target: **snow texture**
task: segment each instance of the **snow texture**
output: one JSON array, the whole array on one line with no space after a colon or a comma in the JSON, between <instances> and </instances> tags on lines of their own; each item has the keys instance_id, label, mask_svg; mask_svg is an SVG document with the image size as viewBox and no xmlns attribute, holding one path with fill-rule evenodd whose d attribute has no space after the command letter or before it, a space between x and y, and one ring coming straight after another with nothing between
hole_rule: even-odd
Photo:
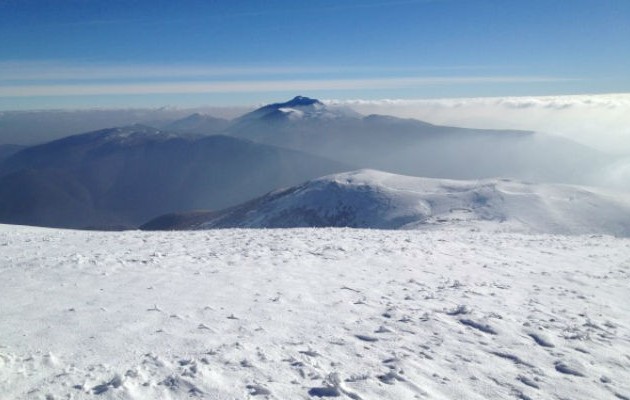
<instances>
[{"instance_id":1,"label":"snow texture","mask_svg":"<svg viewBox=\"0 0 630 400\"><path fill-rule=\"evenodd\" d=\"M89 232L0 225L0 398L5 399L303 399L332 397L355 399L630 399L630 240L608 236L523 235L448 228L436 230L289 229L275 230L225 230L182 232Z\"/></svg>"}]
</instances>

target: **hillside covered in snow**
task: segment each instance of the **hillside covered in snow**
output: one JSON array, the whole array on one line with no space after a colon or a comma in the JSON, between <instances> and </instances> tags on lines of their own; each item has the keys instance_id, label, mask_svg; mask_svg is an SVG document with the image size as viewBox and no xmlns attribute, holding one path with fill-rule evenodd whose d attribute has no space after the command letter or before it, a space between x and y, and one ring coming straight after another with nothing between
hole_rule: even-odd
<instances>
[{"instance_id":1,"label":"hillside covered in snow","mask_svg":"<svg viewBox=\"0 0 630 400\"><path fill-rule=\"evenodd\" d=\"M607 234L630 237L630 196L592 188L564 185L526 183L499 179L464 181L409 177L371 170L360 170L352 172L330 175L283 190L279 190L239 206L215 213L202 214L195 218L189 218L186 224L164 225L160 229L224 228L346 227L390 229L431 229L446 226L456 226L497 231L574 234Z\"/></svg>"},{"instance_id":2,"label":"hillside covered in snow","mask_svg":"<svg viewBox=\"0 0 630 400\"><path fill-rule=\"evenodd\" d=\"M5 399L303 399L333 398L358 400L451 399L630 399L630 240L603 236L558 236L485 233L459 229L416 231L341 229L228 230L185 232L86 232L0 225L0 398Z\"/></svg>"}]
</instances>

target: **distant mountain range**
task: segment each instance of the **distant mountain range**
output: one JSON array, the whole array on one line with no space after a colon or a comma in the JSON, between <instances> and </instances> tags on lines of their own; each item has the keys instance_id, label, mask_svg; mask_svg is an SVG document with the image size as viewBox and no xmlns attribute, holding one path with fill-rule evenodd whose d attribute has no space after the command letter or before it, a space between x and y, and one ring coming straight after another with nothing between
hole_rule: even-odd
<instances>
[{"instance_id":1,"label":"distant mountain range","mask_svg":"<svg viewBox=\"0 0 630 400\"><path fill-rule=\"evenodd\" d=\"M139 123L160 128L174 121L190 115L191 111L172 108L161 108L157 109L101 109L57 110L0 111L0 144L17 144L29 146L40 144L72 135L114 127L127 126Z\"/></svg>"},{"instance_id":2,"label":"distant mountain range","mask_svg":"<svg viewBox=\"0 0 630 400\"><path fill-rule=\"evenodd\" d=\"M434 125L417 120L378 115L363 116L349 109L328 107L317 100L299 96L287 102L268 105L238 118L226 129L226 133L232 136L307 152L362 167L418 176L459 179L475 179L501 176L542 182L589 183L586 171L595 171L610 161L604 154L564 138L526 131L469 129Z\"/></svg>"},{"instance_id":3,"label":"distant mountain range","mask_svg":"<svg viewBox=\"0 0 630 400\"><path fill-rule=\"evenodd\" d=\"M525 131L468 129L434 125L417 120L378 115L363 116L348 108L330 107L315 99L299 96L289 101L266 105L231 121L197 113L178 119L154 121L160 128L138 125L105 129L67 137L31 147L8 145L0 146L0 222L74 228L132 228L160 215L173 213L156 226L176 223L184 227L201 215L206 216L262 195L267 192L328 174L362 168L369 168L407 175L454 179L477 179L504 177L537 182L592 184L591 174L612 162L604 154L566 139ZM200 213L191 210L209 210Z\"/></svg>"},{"instance_id":4,"label":"distant mountain range","mask_svg":"<svg viewBox=\"0 0 630 400\"><path fill-rule=\"evenodd\" d=\"M22 224L80 228L134 227L156 216L169 212L201 208L218 209L239 203L278 187L286 186L327 173L349 169L347 165L304 153L225 136L196 136L177 134L142 126L133 126L122 128L113 128L69 137L19 151L0 163L0 222Z\"/></svg>"},{"instance_id":5,"label":"distant mountain range","mask_svg":"<svg viewBox=\"0 0 630 400\"><path fill-rule=\"evenodd\" d=\"M410 177L369 170L351 172L332 175L310 181L287 189L279 190L237 206L219 212L181 216L166 216L148 223L141 229L152 230L238 228L345 227L391 229L427 229L455 225L478 229L512 232L573 234L609 234L630 237L630 195L619 195L596 189L576 186L552 184L530 184L508 180L495 179L475 181L463 181Z\"/></svg>"}]
</instances>

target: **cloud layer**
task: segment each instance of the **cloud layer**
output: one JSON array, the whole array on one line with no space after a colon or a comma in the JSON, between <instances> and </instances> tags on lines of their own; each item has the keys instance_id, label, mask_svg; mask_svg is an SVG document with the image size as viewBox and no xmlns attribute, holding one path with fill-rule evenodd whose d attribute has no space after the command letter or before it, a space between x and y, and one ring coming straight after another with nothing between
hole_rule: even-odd
<instances>
[{"instance_id":1,"label":"cloud layer","mask_svg":"<svg viewBox=\"0 0 630 400\"><path fill-rule=\"evenodd\" d=\"M393 78L341 79L264 80L211 81L161 82L140 83L82 84L8 85L0 86L0 97L70 96L103 95L175 94L212 93L240 93L294 91L299 92L310 91L333 90L388 89L407 88L411 86L480 84L494 83L519 83L557 81L555 78L539 77L502 76L490 77L477 77L461 76L459 77L415 77Z\"/></svg>"},{"instance_id":2,"label":"cloud layer","mask_svg":"<svg viewBox=\"0 0 630 400\"><path fill-rule=\"evenodd\" d=\"M330 104L345 105L365 114L378 113L418 119L433 123L478 128L524 129L561 135L610 153L630 155L630 94L606 94L600 95L545 96L441 99L407 100L386 99L378 100L326 100Z\"/></svg>"}]
</instances>

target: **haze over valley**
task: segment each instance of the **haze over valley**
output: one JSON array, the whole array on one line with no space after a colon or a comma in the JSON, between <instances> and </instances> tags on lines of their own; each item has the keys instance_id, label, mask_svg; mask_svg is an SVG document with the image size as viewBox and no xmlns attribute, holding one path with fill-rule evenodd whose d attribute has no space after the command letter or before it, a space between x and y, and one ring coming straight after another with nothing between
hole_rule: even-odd
<instances>
[{"instance_id":1,"label":"haze over valley","mask_svg":"<svg viewBox=\"0 0 630 400\"><path fill-rule=\"evenodd\" d=\"M231 120L195 113L178 119L162 121L157 128L137 124L79 134L33 146L4 146L0 161L0 220L9 223L62 227L114 229L133 228L163 214L198 210L217 211L252 199L275 189L281 189L332 173L367 168L398 174L449 179L476 179L507 178L539 183L558 183L601 186L614 190L619 188L600 178L622 159L559 136L532 131L472 129L436 125L417 120L375 114L364 116L347 107L326 105L317 99L297 96L289 101L269 104Z\"/></svg>"}]
</instances>

